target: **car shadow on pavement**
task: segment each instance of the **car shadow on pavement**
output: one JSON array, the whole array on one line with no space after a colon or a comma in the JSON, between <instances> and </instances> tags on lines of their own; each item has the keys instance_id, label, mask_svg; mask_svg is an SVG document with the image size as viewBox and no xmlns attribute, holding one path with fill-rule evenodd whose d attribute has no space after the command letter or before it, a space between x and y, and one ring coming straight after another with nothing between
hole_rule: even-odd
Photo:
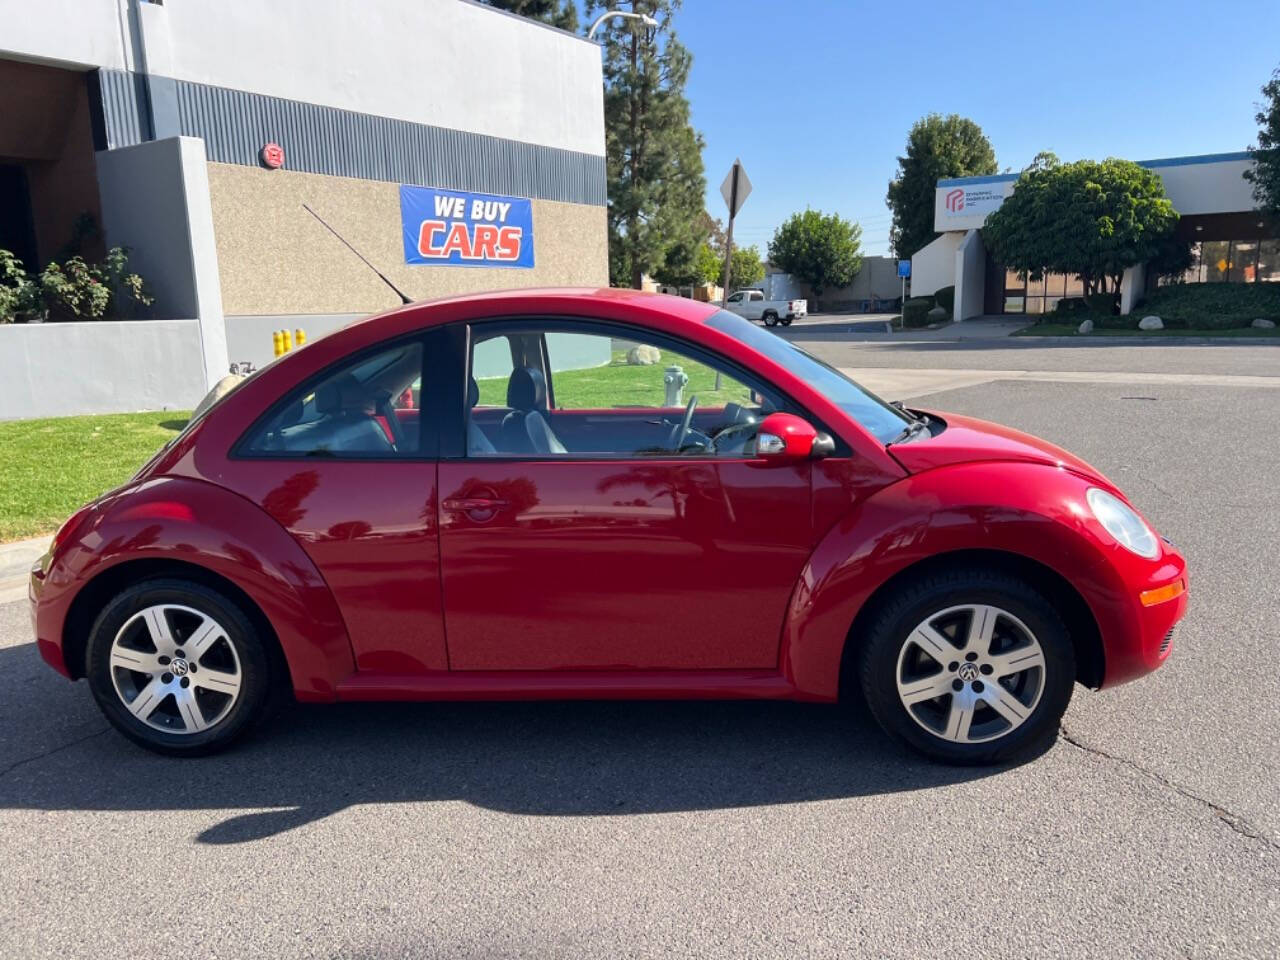
<instances>
[{"instance_id":1,"label":"car shadow on pavement","mask_svg":"<svg viewBox=\"0 0 1280 960\"><path fill-rule=\"evenodd\" d=\"M0 808L51 810L242 810L198 835L199 843L236 844L275 835L358 804L458 800L509 813L545 816L610 816L793 803L931 788L990 775L1004 768L956 768L930 764L887 740L863 710L826 705L764 702L608 702L289 705L229 752L201 759L173 759L150 754L105 727L84 683L68 684L40 663L32 643L0 650ZM60 718L52 727L40 718Z\"/></svg>"}]
</instances>

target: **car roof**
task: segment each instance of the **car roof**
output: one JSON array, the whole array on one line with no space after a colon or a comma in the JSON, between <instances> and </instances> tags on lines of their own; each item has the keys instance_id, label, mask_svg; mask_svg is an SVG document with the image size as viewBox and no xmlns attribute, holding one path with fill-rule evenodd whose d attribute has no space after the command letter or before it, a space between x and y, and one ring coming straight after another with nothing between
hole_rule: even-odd
<instances>
[{"instance_id":1,"label":"car roof","mask_svg":"<svg viewBox=\"0 0 1280 960\"><path fill-rule=\"evenodd\" d=\"M359 328L372 334L371 327L398 327L411 317L418 326L432 326L456 320L473 319L482 316L506 315L511 316L546 314L607 318L596 311L602 308L609 317L616 317L619 310L635 309L636 319L642 319L645 314L661 313L665 318L679 322L702 324L720 309L718 304L702 302L687 298L630 289L565 287L514 289L465 294L414 302L353 321L343 329Z\"/></svg>"}]
</instances>

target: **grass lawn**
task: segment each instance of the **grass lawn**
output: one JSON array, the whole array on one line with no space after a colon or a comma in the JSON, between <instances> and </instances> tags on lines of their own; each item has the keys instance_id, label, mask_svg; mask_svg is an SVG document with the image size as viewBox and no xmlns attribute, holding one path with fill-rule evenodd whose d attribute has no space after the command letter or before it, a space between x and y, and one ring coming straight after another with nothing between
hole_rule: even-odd
<instances>
[{"instance_id":1,"label":"grass lawn","mask_svg":"<svg viewBox=\"0 0 1280 960\"><path fill-rule=\"evenodd\" d=\"M690 380L682 392L685 403L695 394L700 404L706 406L723 406L726 402L750 403L749 388L727 376L722 378L721 390L715 391L715 370L688 358L665 354L659 362L651 365L629 365L626 361L626 351L614 349L611 363L598 367L552 373L556 407L566 409L594 409L620 407L662 407L665 396L664 378L666 365L677 363ZM505 406L508 377L477 378L480 394L480 404L486 406Z\"/></svg>"},{"instance_id":2,"label":"grass lawn","mask_svg":"<svg viewBox=\"0 0 1280 960\"><path fill-rule=\"evenodd\" d=\"M1071 323L1052 323L1036 324L1017 331L1012 336L1132 337L1152 338L1167 337L1234 338L1274 338L1280 335L1280 328L1264 329L1247 327L1215 330L1205 329L1168 328L1151 331L1128 329L1095 328L1091 334L1078 334L1078 321Z\"/></svg>"},{"instance_id":3,"label":"grass lawn","mask_svg":"<svg viewBox=\"0 0 1280 960\"><path fill-rule=\"evenodd\" d=\"M54 531L76 508L128 479L161 446L186 424L188 412L168 412L102 415L0 422L0 542L24 538Z\"/></svg>"}]
</instances>

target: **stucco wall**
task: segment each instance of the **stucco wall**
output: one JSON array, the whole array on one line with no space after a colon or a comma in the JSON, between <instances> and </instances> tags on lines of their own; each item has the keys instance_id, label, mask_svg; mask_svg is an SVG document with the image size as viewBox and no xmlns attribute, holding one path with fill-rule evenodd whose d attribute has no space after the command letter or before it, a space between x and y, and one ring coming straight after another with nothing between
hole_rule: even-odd
<instances>
[{"instance_id":1,"label":"stucco wall","mask_svg":"<svg viewBox=\"0 0 1280 960\"><path fill-rule=\"evenodd\" d=\"M945 233L923 248L912 257L912 276L910 284L910 293L914 296L933 295L937 289L955 284L956 253L964 237L963 233L956 233Z\"/></svg>"},{"instance_id":2,"label":"stucco wall","mask_svg":"<svg viewBox=\"0 0 1280 960\"><path fill-rule=\"evenodd\" d=\"M194 320L25 324L0 326L0 420L146 410L191 409L205 393L199 324Z\"/></svg>"},{"instance_id":3,"label":"stucco wall","mask_svg":"<svg viewBox=\"0 0 1280 960\"><path fill-rule=\"evenodd\" d=\"M365 314L397 305L400 300L364 265L301 207L305 202L412 298L421 299L487 289L555 285L603 286L608 284L606 207L533 200L535 268L529 269L411 266L404 263L398 184L210 163L209 180L224 312L228 315L297 314Z\"/></svg>"}]
</instances>

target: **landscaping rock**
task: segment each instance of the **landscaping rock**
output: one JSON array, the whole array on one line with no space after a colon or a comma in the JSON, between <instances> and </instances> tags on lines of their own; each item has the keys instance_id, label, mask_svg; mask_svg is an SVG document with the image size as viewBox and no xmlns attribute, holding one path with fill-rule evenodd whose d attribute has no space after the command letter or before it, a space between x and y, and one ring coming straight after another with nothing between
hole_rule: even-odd
<instances>
[{"instance_id":1,"label":"landscaping rock","mask_svg":"<svg viewBox=\"0 0 1280 960\"><path fill-rule=\"evenodd\" d=\"M1265 329L1271 329L1276 327L1276 323L1271 320L1263 318L1257 318L1252 321L1251 326L1252 328Z\"/></svg>"},{"instance_id":2,"label":"landscaping rock","mask_svg":"<svg viewBox=\"0 0 1280 960\"><path fill-rule=\"evenodd\" d=\"M1078 328L1078 334L1089 334L1093 332L1094 328L1094 323L1092 319L1086 319L1081 322Z\"/></svg>"},{"instance_id":3,"label":"landscaping rock","mask_svg":"<svg viewBox=\"0 0 1280 960\"><path fill-rule=\"evenodd\" d=\"M660 362L661 358L660 350L650 345L638 345L627 350L626 361L629 365L651 365Z\"/></svg>"},{"instance_id":4,"label":"landscaping rock","mask_svg":"<svg viewBox=\"0 0 1280 960\"><path fill-rule=\"evenodd\" d=\"M1161 318L1157 316L1152 315L1144 317L1139 321L1138 328L1141 330L1159 330L1165 328Z\"/></svg>"},{"instance_id":5,"label":"landscaping rock","mask_svg":"<svg viewBox=\"0 0 1280 960\"><path fill-rule=\"evenodd\" d=\"M928 311L927 316L930 321L939 323L946 322L949 318L949 312L945 307L937 306Z\"/></svg>"}]
</instances>

